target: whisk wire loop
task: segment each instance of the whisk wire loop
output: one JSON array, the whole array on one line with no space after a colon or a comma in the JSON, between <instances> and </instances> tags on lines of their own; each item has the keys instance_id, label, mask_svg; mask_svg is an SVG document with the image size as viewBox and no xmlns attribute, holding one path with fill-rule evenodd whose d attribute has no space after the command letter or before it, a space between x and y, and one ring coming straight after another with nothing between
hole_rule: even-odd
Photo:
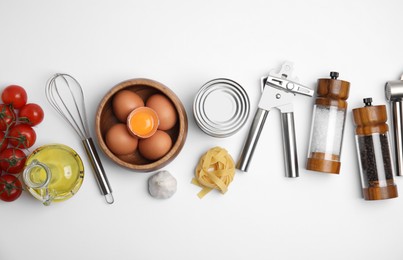
<instances>
[{"instance_id":1,"label":"whisk wire loop","mask_svg":"<svg viewBox=\"0 0 403 260\"><path fill-rule=\"evenodd\" d=\"M46 89L46 95L49 102L52 106L72 127L77 133L83 141L90 136L89 133L88 122L86 116L86 112L84 102L84 94L81 86L78 81L71 76L67 74L57 73L49 80ZM71 80L73 84L71 84L69 80Z\"/></svg>"}]
</instances>

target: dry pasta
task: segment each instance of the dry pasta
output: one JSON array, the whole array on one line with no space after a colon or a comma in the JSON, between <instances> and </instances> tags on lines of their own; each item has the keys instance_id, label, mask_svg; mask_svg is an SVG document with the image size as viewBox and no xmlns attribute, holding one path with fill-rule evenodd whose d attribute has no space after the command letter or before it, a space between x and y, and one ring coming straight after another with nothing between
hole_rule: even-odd
<instances>
[{"instance_id":1,"label":"dry pasta","mask_svg":"<svg viewBox=\"0 0 403 260\"><path fill-rule=\"evenodd\" d=\"M206 152L200 159L195 171L195 178L193 178L192 183L199 186L203 188L198 194L199 198L202 198L209 192L213 189L216 189L220 191L224 194L228 189L229 184L231 183L234 177L235 171L235 166L234 162L232 158L226 150L220 147L214 147Z\"/></svg>"}]
</instances>

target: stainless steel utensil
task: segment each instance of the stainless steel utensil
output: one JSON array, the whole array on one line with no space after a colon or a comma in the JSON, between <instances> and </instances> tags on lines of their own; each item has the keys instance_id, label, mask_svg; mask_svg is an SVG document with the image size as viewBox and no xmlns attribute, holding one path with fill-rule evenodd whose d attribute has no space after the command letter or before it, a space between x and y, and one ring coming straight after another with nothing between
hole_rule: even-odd
<instances>
[{"instance_id":1,"label":"stainless steel utensil","mask_svg":"<svg viewBox=\"0 0 403 260\"><path fill-rule=\"evenodd\" d=\"M394 143L395 147L396 173L397 176L403 176L403 74L400 80L390 81L386 83L385 87L385 91L386 99L390 102L393 121Z\"/></svg>"},{"instance_id":2,"label":"stainless steel utensil","mask_svg":"<svg viewBox=\"0 0 403 260\"><path fill-rule=\"evenodd\" d=\"M112 204L114 201L111 188L105 172L102 165L93 141L90 136L84 100L84 94L81 86L77 80L68 74L57 73L48 80L45 91L47 99L52 106L70 125L80 137L84 146L89 159L93 168L96 180L101 191L102 195L104 195L107 203Z\"/></svg>"},{"instance_id":3,"label":"stainless steel utensil","mask_svg":"<svg viewBox=\"0 0 403 260\"><path fill-rule=\"evenodd\" d=\"M285 62L279 71L271 71L268 76L261 79L262 96L259 102L257 110L239 159L236 166L238 169L246 172L252 157L269 111L275 108L281 111L281 116L284 159L285 161L286 177L298 177L298 168L297 153L293 109L292 98L299 94L312 97L314 93L311 89L299 84L297 78L292 76L293 64L289 62Z\"/></svg>"}]
</instances>

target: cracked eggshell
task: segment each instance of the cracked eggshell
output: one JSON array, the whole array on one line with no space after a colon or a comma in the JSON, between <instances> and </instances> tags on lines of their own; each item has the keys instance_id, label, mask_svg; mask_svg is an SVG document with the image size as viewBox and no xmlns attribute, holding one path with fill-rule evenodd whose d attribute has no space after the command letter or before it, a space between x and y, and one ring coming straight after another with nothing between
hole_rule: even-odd
<instances>
[{"instance_id":1,"label":"cracked eggshell","mask_svg":"<svg viewBox=\"0 0 403 260\"><path fill-rule=\"evenodd\" d=\"M167 171L163 170L158 172L149 178L148 182L149 190L150 195L155 198L160 199L165 199L169 198L176 192L177 188L177 182L175 178Z\"/></svg>"}]
</instances>

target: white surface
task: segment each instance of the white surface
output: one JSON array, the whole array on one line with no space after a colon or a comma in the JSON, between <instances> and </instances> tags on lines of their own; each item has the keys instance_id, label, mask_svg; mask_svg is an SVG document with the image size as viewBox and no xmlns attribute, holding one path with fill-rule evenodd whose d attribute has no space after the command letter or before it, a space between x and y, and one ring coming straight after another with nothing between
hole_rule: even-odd
<instances>
[{"instance_id":1,"label":"white surface","mask_svg":"<svg viewBox=\"0 0 403 260\"><path fill-rule=\"evenodd\" d=\"M295 119L301 178L288 179L284 177L279 113L270 113L249 172L237 174L227 193L223 195L213 192L201 200L196 195L200 189L190 183L199 157L209 148L218 145L226 148L236 160L251 121L234 136L224 139L209 137L195 126L191 111L192 100L201 85L214 78L227 77L243 85L251 100L251 113L255 111L259 96L259 79L271 69L276 68L286 59L295 62L295 75L306 85L314 87L318 78L327 77L330 70L340 71L340 78L352 82L348 108L361 106L362 98L372 96L375 104L385 104L384 87L385 81L398 79L403 71L402 1L322 1L316 0L296 1L188 1L182 0L160 1L98 1L0 0L0 87L18 83L27 89L30 101L40 103L46 112L46 119L37 129L38 137L37 146L52 143L66 143L85 157L84 150L75 134L46 102L44 95L44 83L55 72L71 73L85 88L88 115L92 126L98 103L106 92L118 82L135 77L146 77L165 83L181 98L188 112L189 130L187 142L179 156L166 167L178 180L178 191L170 200L154 200L147 192L148 173L135 173L117 166L100 154L115 195L115 204L108 206L99 193L87 160L85 180L79 193L69 201L45 207L27 194L14 203L0 203L0 260L31 259L323 259L402 259L403 210L402 197L389 201L369 202L362 200L355 149L351 111L348 115L345 132L340 176L308 172L304 168L309 136L313 99L299 97L295 102ZM402 194L403 179L395 178Z\"/></svg>"}]
</instances>

